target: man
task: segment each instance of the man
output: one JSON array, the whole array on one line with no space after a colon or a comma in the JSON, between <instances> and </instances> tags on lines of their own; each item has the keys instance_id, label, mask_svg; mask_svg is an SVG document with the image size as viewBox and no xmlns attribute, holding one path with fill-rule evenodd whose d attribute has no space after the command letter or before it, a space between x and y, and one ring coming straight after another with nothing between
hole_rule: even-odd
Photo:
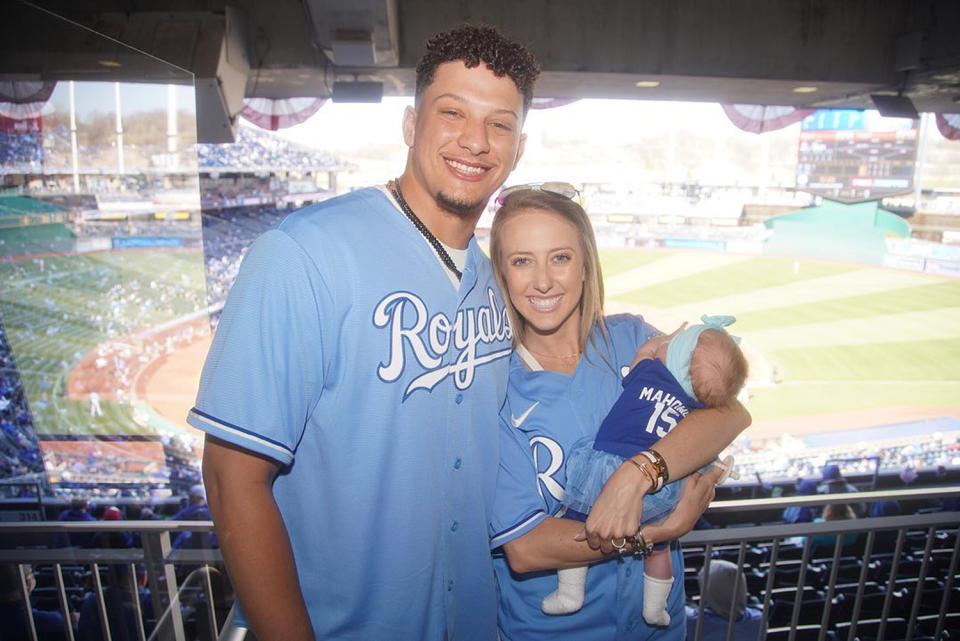
<instances>
[{"instance_id":1,"label":"man","mask_svg":"<svg viewBox=\"0 0 960 641\"><path fill-rule=\"evenodd\" d=\"M837 464L831 463L826 465L822 469L822 480L817 489L817 494L855 493L859 492L858 488L851 484L846 480ZM867 507L865 503L851 503L850 505L854 511L856 517L860 518L867 514Z\"/></svg>"},{"instance_id":2,"label":"man","mask_svg":"<svg viewBox=\"0 0 960 641\"><path fill-rule=\"evenodd\" d=\"M188 504L176 513L170 520L177 521L206 521L211 519L207 501L205 487L201 484L195 484L190 487L188 494ZM195 532L187 530L177 535L172 544L173 549L197 549L217 547L216 537L211 533Z\"/></svg>"},{"instance_id":3,"label":"man","mask_svg":"<svg viewBox=\"0 0 960 641\"><path fill-rule=\"evenodd\" d=\"M701 626L700 641L726 641L731 615L735 622L733 636L734 641L755 641L759 636L766 637L766 630L760 635L763 612L747 605L748 597L745 574L734 563L719 559L710 560L708 573L705 566L698 574L701 598L705 601ZM698 621L699 607L686 606L687 624L687 638L695 640Z\"/></svg>"},{"instance_id":4,"label":"man","mask_svg":"<svg viewBox=\"0 0 960 641\"><path fill-rule=\"evenodd\" d=\"M82 497L73 497L70 502L70 507L60 512L58 516L58 521L76 522L93 521L97 520L88 512L89 505L87 500ZM65 547L69 546L90 548L93 544L94 532L87 533L56 533L54 543L55 547Z\"/></svg>"},{"instance_id":5,"label":"man","mask_svg":"<svg viewBox=\"0 0 960 641\"><path fill-rule=\"evenodd\" d=\"M174 515L171 520L177 521L186 520L209 520L210 517L207 505L206 492L203 484L194 484L189 488L187 505L185 506Z\"/></svg>"},{"instance_id":6,"label":"man","mask_svg":"<svg viewBox=\"0 0 960 641\"><path fill-rule=\"evenodd\" d=\"M260 641L275 639L495 640L496 602L487 536L486 507L492 499L498 464L497 414L505 392L511 333L488 261L472 236L477 221L491 195L501 186L523 153L522 127L540 67L530 52L488 27L461 27L432 38L418 67L415 106L405 112L401 129L409 151L403 174L385 188L361 190L294 213L252 245L230 296L204 368L197 403L187 420L207 433L203 468L209 503L223 553L244 614Z\"/></svg>"},{"instance_id":7,"label":"man","mask_svg":"<svg viewBox=\"0 0 960 641\"><path fill-rule=\"evenodd\" d=\"M67 626L61 613L54 611L46 611L33 608L23 598L21 582L21 569L15 564L0 564L0 627L3 639L13 641L25 641L31 638L28 628L26 613L28 609L31 611L37 638L46 641L56 641L67 639ZM23 566L23 577L28 595L36 588L36 579L30 566Z\"/></svg>"}]
</instances>

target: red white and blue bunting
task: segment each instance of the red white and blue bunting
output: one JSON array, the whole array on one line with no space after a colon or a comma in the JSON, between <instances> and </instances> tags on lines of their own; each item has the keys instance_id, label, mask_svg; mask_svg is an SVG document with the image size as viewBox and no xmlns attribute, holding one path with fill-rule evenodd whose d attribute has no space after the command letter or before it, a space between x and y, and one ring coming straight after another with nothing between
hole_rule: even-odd
<instances>
[{"instance_id":1,"label":"red white and blue bunting","mask_svg":"<svg viewBox=\"0 0 960 641\"><path fill-rule=\"evenodd\" d=\"M960 114L944 114L936 114L936 121L939 132L946 138L950 140L960 140Z\"/></svg>"},{"instance_id":2,"label":"red white and blue bunting","mask_svg":"<svg viewBox=\"0 0 960 641\"><path fill-rule=\"evenodd\" d=\"M315 114L328 100L321 98L304 97L300 98L274 99L258 98L245 99L243 108L240 114L244 119L264 129L274 131L294 126L303 122Z\"/></svg>"},{"instance_id":3,"label":"red white and blue bunting","mask_svg":"<svg viewBox=\"0 0 960 641\"><path fill-rule=\"evenodd\" d=\"M26 81L0 81L0 116L14 120L25 120L38 118L41 114L56 86L56 82Z\"/></svg>"},{"instance_id":4,"label":"red white and blue bunting","mask_svg":"<svg viewBox=\"0 0 960 641\"><path fill-rule=\"evenodd\" d=\"M761 133L781 129L800 121L815 111L814 109L799 109L789 106L775 106L736 104L723 104L722 107L733 124L742 130L753 133Z\"/></svg>"}]
</instances>

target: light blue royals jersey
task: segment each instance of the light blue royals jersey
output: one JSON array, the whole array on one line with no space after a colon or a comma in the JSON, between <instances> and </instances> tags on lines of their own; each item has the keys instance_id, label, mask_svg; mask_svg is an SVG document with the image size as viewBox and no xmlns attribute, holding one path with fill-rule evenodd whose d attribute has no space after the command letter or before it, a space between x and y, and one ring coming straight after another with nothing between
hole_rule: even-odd
<instances>
[{"instance_id":1,"label":"light blue royals jersey","mask_svg":"<svg viewBox=\"0 0 960 641\"><path fill-rule=\"evenodd\" d=\"M608 316L609 343L596 331L573 376L547 371L530 371L516 355L512 356L507 401L501 413L501 461L494 508L491 520L491 547L495 549L528 532L561 509L566 472L566 458L578 440L596 434L598 427L622 391L621 384L638 347L657 332L634 315ZM552 571L516 575L511 573L504 555L494 559L499 591L500 634L503 641L527 641L569 639L580 641L642 640L657 634L659 639L683 639L685 634L682 558L678 549L672 552L675 581L667 605L672 620L669 629L648 627L642 618L642 561L627 556L594 564L588 571L584 605L579 612L561 616L549 616L540 611L543 598L557 589L557 575Z\"/></svg>"},{"instance_id":2,"label":"light blue royals jersey","mask_svg":"<svg viewBox=\"0 0 960 641\"><path fill-rule=\"evenodd\" d=\"M505 395L512 334L487 258L472 239L458 292L423 237L380 190L367 189L297 211L253 243L230 295L204 368L196 406L188 422L209 434L278 461L283 467L273 489L292 542L301 586L318 639L495 640L496 602L487 531L498 462L497 414Z\"/></svg>"}]
</instances>

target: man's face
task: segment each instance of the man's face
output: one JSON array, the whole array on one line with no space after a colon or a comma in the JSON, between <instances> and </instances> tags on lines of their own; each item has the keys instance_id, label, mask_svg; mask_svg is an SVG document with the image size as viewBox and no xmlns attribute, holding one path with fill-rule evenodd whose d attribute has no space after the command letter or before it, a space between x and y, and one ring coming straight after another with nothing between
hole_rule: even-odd
<instances>
[{"instance_id":1,"label":"man's face","mask_svg":"<svg viewBox=\"0 0 960 641\"><path fill-rule=\"evenodd\" d=\"M498 78L484 64L468 69L461 61L443 63L436 69L433 82L425 88L415 109L408 107L403 124L404 141L410 147L409 166L415 179L415 190L422 197L430 198L441 208L460 215L478 215L493 193L503 184L522 154L523 95L509 77Z\"/></svg>"}]
</instances>

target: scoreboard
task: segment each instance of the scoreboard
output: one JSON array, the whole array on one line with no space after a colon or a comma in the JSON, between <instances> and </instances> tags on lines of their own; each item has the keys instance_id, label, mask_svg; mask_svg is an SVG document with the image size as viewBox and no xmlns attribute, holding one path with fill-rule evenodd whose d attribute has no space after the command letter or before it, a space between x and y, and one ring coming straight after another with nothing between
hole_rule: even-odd
<instances>
[{"instance_id":1,"label":"scoreboard","mask_svg":"<svg viewBox=\"0 0 960 641\"><path fill-rule=\"evenodd\" d=\"M801 126L797 172L797 188L830 199L845 202L869 201L912 191L919 136L919 120L881 117L876 110L818 110L803 120Z\"/></svg>"}]
</instances>

